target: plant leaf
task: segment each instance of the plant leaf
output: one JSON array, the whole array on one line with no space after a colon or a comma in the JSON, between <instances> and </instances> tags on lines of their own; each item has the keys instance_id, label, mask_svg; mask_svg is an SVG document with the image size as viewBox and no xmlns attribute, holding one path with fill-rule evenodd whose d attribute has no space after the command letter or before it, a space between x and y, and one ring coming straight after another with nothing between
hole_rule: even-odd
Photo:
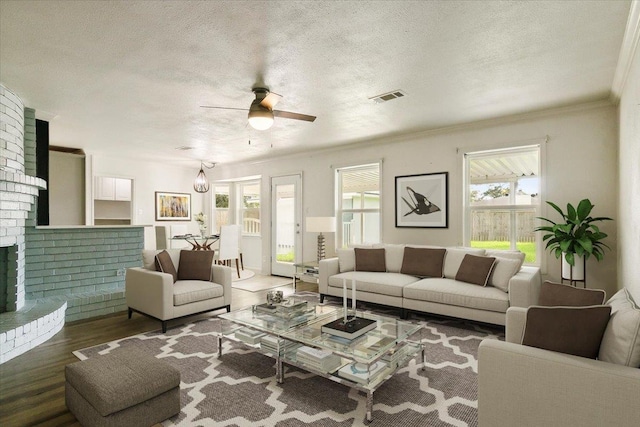
<instances>
[{"instance_id":1,"label":"plant leaf","mask_svg":"<svg viewBox=\"0 0 640 427\"><path fill-rule=\"evenodd\" d=\"M576 219L576 211L574 207L569 203L567 203L567 213L566 217L567 217L569 221L575 221Z\"/></svg>"},{"instance_id":2,"label":"plant leaf","mask_svg":"<svg viewBox=\"0 0 640 427\"><path fill-rule=\"evenodd\" d=\"M579 202L577 210L577 216L579 221L581 222L585 220L589 215L589 214L594 206L590 201L589 199L584 199Z\"/></svg>"},{"instance_id":3,"label":"plant leaf","mask_svg":"<svg viewBox=\"0 0 640 427\"><path fill-rule=\"evenodd\" d=\"M574 266L575 266L575 261L574 254L570 252L567 252L565 255L565 259L569 265Z\"/></svg>"},{"instance_id":4,"label":"plant leaf","mask_svg":"<svg viewBox=\"0 0 640 427\"><path fill-rule=\"evenodd\" d=\"M564 219L565 217L565 216L563 212L557 205L552 202L548 201L547 204L548 204L554 208Z\"/></svg>"}]
</instances>

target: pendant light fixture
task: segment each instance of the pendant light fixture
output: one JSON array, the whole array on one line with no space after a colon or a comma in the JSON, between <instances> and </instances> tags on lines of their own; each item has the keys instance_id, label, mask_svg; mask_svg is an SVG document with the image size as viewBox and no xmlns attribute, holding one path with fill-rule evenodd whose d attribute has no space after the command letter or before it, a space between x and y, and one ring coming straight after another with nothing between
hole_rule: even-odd
<instances>
[{"instance_id":1,"label":"pendant light fixture","mask_svg":"<svg viewBox=\"0 0 640 427\"><path fill-rule=\"evenodd\" d=\"M204 162L201 162L201 167L199 173L198 173L194 182L194 190L199 193L205 193L209 191L210 185L208 180L204 172L204 167L211 169L215 167L216 163L210 163L211 167Z\"/></svg>"}]
</instances>

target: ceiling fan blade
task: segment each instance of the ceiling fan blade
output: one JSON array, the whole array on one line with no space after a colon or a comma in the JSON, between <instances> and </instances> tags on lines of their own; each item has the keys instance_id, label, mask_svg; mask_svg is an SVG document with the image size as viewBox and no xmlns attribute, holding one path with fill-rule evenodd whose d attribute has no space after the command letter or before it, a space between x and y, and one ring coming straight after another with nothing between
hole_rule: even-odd
<instances>
[{"instance_id":1,"label":"ceiling fan blade","mask_svg":"<svg viewBox=\"0 0 640 427\"><path fill-rule=\"evenodd\" d=\"M277 103L281 100L282 96L272 92L269 92L267 96L264 97L260 103L261 106L268 108L271 110L274 108Z\"/></svg>"},{"instance_id":2,"label":"ceiling fan blade","mask_svg":"<svg viewBox=\"0 0 640 427\"><path fill-rule=\"evenodd\" d=\"M202 108L216 109L233 110L247 111L250 109L242 108L227 107L209 106L199 106Z\"/></svg>"},{"instance_id":3,"label":"ceiling fan blade","mask_svg":"<svg viewBox=\"0 0 640 427\"><path fill-rule=\"evenodd\" d=\"M314 122L316 118L316 116L307 115L303 114L283 111L277 110L273 110L273 112L274 116L279 117L298 120L306 121L310 122Z\"/></svg>"}]
</instances>

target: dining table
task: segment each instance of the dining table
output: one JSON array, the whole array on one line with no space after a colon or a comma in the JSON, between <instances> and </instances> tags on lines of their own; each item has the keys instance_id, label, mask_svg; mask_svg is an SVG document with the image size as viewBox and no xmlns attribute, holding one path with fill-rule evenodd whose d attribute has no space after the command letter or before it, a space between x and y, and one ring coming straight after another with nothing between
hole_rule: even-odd
<instances>
[{"instance_id":1,"label":"dining table","mask_svg":"<svg viewBox=\"0 0 640 427\"><path fill-rule=\"evenodd\" d=\"M184 235L178 235L171 237L171 240L180 240L185 241L191 245L191 250L214 250L211 246L219 240L219 234L215 234L206 236L198 235L186 234Z\"/></svg>"}]
</instances>

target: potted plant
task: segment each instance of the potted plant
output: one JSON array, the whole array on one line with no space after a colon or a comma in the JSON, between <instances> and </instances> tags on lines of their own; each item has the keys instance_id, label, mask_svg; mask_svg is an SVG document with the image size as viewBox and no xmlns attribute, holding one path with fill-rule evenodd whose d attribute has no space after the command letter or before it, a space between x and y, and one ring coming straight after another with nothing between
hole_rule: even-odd
<instances>
[{"instance_id":1,"label":"potted plant","mask_svg":"<svg viewBox=\"0 0 640 427\"><path fill-rule=\"evenodd\" d=\"M554 203L546 202L561 215L564 221L557 223L547 218L539 217L538 218L551 224L538 227L534 230L544 232L543 241L547 241L545 249L549 249L558 259L563 255L562 278L573 280L584 280L585 276L583 260L587 260L592 254L599 262L603 257L605 247L611 249L601 241L609 235L600 231L595 223L613 219L606 217L591 217L590 214L594 206L589 199L582 199L576 208L568 202L566 213Z\"/></svg>"}]
</instances>

